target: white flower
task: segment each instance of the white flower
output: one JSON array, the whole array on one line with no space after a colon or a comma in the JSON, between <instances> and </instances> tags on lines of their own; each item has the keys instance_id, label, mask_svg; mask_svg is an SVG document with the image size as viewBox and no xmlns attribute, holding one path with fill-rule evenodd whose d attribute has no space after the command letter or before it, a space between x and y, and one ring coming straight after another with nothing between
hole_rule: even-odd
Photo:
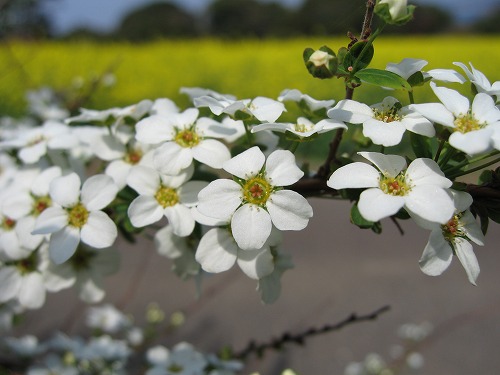
<instances>
[{"instance_id":1,"label":"white flower","mask_svg":"<svg viewBox=\"0 0 500 375\"><path fill-rule=\"evenodd\" d=\"M497 81L492 84L482 72L474 68L471 62L470 64L471 70L464 64L460 62L454 62L453 64L462 68L472 84L475 86L478 93L483 93L487 94L491 96L500 96L500 81Z\"/></svg>"},{"instance_id":2,"label":"white flower","mask_svg":"<svg viewBox=\"0 0 500 375\"><path fill-rule=\"evenodd\" d=\"M442 225L430 224L423 225L432 231L419 263L421 269L426 275L436 276L441 274L448 268L452 261L453 255L456 255L464 268L471 284L476 285L476 281L479 274L479 265L470 242L473 242L480 246L484 245L484 236L478 224L468 208L472 203L472 198L468 193L456 191L452 191L456 209L454 215L447 223Z\"/></svg>"},{"instance_id":3,"label":"white flower","mask_svg":"<svg viewBox=\"0 0 500 375\"><path fill-rule=\"evenodd\" d=\"M113 244L117 236L117 228L113 221L102 211L116 196L118 189L111 178L105 175L95 175L86 180L80 190L81 180L75 172L71 174L54 179L50 185L50 196L53 202L60 206L51 206L43 211L36 220L34 234L51 234L49 250L51 259L57 264L63 263L73 255L80 241L94 248L106 248Z\"/></svg>"},{"instance_id":4,"label":"white flower","mask_svg":"<svg viewBox=\"0 0 500 375\"><path fill-rule=\"evenodd\" d=\"M282 187L295 183L303 176L303 172L296 166L294 156L290 151L278 150L270 154L267 160L258 147L253 147L234 157L223 165L223 169L235 176L236 181L225 179L220 179L213 181L199 193L198 210L204 215L227 222L231 222L232 235L240 248L246 250L262 248L269 236L273 225L280 230L303 230L307 225L309 220L312 216L312 209L306 199L299 194L291 190L282 189Z\"/></svg>"},{"instance_id":5,"label":"white flower","mask_svg":"<svg viewBox=\"0 0 500 375\"><path fill-rule=\"evenodd\" d=\"M406 80L416 72L421 71L424 77L424 78L429 77L432 79L447 82L464 83L465 79L453 69L435 69L425 72L421 70L429 63L427 61L419 59L405 58L398 63L387 63L386 70L397 74Z\"/></svg>"},{"instance_id":6,"label":"white flower","mask_svg":"<svg viewBox=\"0 0 500 375\"><path fill-rule=\"evenodd\" d=\"M295 123L264 123L252 127L251 131L253 133L265 130L269 130L281 132L290 132L301 138L306 138L315 134L319 134L341 128L347 129L347 127L344 123L329 119L322 120L315 124L305 117L299 117Z\"/></svg>"},{"instance_id":7,"label":"white flower","mask_svg":"<svg viewBox=\"0 0 500 375\"><path fill-rule=\"evenodd\" d=\"M136 120L138 120L151 110L153 103L151 100L142 100L141 102L123 108L117 107L104 110L94 110L82 108L80 110L80 114L65 120L66 123L78 122L78 123L101 122L107 121L111 118L114 119L114 126L122 123L125 117L130 117Z\"/></svg>"},{"instance_id":8,"label":"white flower","mask_svg":"<svg viewBox=\"0 0 500 375\"><path fill-rule=\"evenodd\" d=\"M316 111L320 109L327 109L334 105L335 100L317 100L313 98L306 94L302 94L299 90L295 89L284 89L280 94L277 99L282 102L287 101L292 101L300 103L304 102L311 111Z\"/></svg>"},{"instance_id":9,"label":"white flower","mask_svg":"<svg viewBox=\"0 0 500 375\"><path fill-rule=\"evenodd\" d=\"M161 173L175 175L192 164L193 159L214 168L221 168L223 163L230 158L230 152L224 144L210 137L224 138L225 134L214 131L214 120L203 118L198 119L199 111L193 107L179 114L172 114L168 116L159 114L144 118L136 124L136 140L148 144L163 144L154 151L154 165Z\"/></svg>"},{"instance_id":10,"label":"white flower","mask_svg":"<svg viewBox=\"0 0 500 375\"><path fill-rule=\"evenodd\" d=\"M266 304L274 303L279 297L281 293L281 276L285 271L294 267L290 255L284 253L278 247L273 254L274 269L273 272L266 276L259 279L257 289L260 294L262 302Z\"/></svg>"},{"instance_id":11,"label":"white flower","mask_svg":"<svg viewBox=\"0 0 500 375\"><path fill-rule=\"evenodd\" d=\"M443 103L412 104L409 108L418 112L433 122L438 123L449 128L452 133L449 138L449 142L453 147L470 155L481 153L490 150L492 146L492 142L491 138L494 126L500 122L500 111L495 105L494 101L489 95L482 93L476 94L471 107L469 100L456 91L443 87L438 87L431 81L431 87L436 95Z\"/></svg>"},{"instance_id":12,"label":"white flower","mask_svg":"<svg viewBox=\"0 0 500 375\"><path fill-rule=\"evenodd\" d=\"M175 176L162 175L155 170L151 168L136 165L130 173L127 180L128 185L138 192L139 196L133 200L128 209L128 214L132 224L137 227L142 227L156 222L165 216L168 220L173 229L173 233L179 236L187 236L193 231L195 223L194 219L191 213L191 207L195 206L197 202L197 193L208 184L202 181L188 181L191 177L193 173L193 168L189 168L179 175Z\"/></svg>"},{"instance_id":13,"label":"white flower","mask_svg":"<svg viewBox=\"0 0 500 375\"><path fill-rule=\"evenodd\" d=\"M26 164L32 164L38 162L42 156L46 155L48 150L68 150L74 147L78 144L78 138L74 135L69 127L62 123L54 121L47 121L41 126L27 130L21 133L18 138L3 142L3 146L9 148L14 148L18 149L18 157Z\"/></svg>"},{"instance_id":14,"label":"white flower","mask_svg":"<svg viewBox=\"0 0 500 375\"><path fill-rule=\"evenodd\" d=\"M374 152L359 152L359 154L374 164L376 168L365 163L355 162L344 166L336 170L327 181L327 185L335 189L356 188L368 188L361 193L358 204L359 211L364 218L375 222L395 214L404 207L410 215L430 221L444 224L452 217L454 210L453 200L445 189L451 187L452 183L447 179L433 160L425 158L415 159L406 169L406 160L400 155L386 155Z\"/></svg>"},{"instance_id":15,"label":"white flower","mask_svg":"<svg viewBox=\"0 0 500 375\"><path fill-rule=\"evenodd\" d=\"M201 239L196 251L196 260L206 272L215 273L223 272L228 270L236 263L245 274L249 277L257 280L270 274L274 270L273 257L271 251L271 246L277 246L280 241L280 235L271 235L262 248L253 250L243 250L238 246L231 233L229 227L217 227L209 230Z\"/></svg>"},{"instance_id":16,"label":"white flower","mask_svg":"<svg viewBox=\"0 0 500 375\"><path fill-rule=\"evenodd\" d=\"M88 327L101 330L107 333L118 333L131 325L131 321L127 316L110 304L106 304L101 306L91 307L87 312L86 319L86 323Z\"/></svg>"},{"instance_id":17,"label":"white flower","mask_svg":"<svg viewBox=\"0 0 500 375\"><path fill-rule=\"evenodd\" d=\"M400 143L406 130L429 137L435 136L435 130L431 122L414 110L410 110L408 106L402 107L398 100L390 96L385 98L382 102L371 106L351 100L342 100L333 108L327 111L328 116L336 120L357 124L358 123L363 123L363 135L370 138L374 144L386 146L393 146Z\"/></svg>"},{"instance_id":18,"label":"white flower","mask_svg":"<svg viewBox=\"0 0 500 375\"><path fill-rule=\"evenodd\" d=\"M182 342L175 345L171 351L160 345L150 348L146 354L148 363L153 367L146 372L146 375L202 375L208 362L203 355L195 350L192 345L185 342Z\"/></svg>"}]
</instances>

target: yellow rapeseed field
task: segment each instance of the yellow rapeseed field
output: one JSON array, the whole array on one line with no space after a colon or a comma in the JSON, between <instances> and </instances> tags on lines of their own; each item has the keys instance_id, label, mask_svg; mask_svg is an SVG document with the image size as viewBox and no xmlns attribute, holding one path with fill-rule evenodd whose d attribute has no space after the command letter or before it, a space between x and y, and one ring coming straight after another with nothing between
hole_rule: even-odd
<instances>
[{"instance_id":1,"label":"yellow rapeseed field","mask_svg":"<svg viewBox=\"0 0 500 375\"><path fill-rule=\"evenodd\" d=\"M117 81L112 87L99 89L86 106L99 109L130 104L146 98L153 99L161 97L171 97L182 106L187 104L186 98L179 94L179 87L202 87L233 94L240 98L263 96L276 97L284 88L296 88L318 99L332 98L339 100L343 95L342 81L314 79L307 73L302 60L302 51L307 47L318 48L325 44L334 50L348 43L347 37L309 39L224 41L210 39L173 41L167 40L142 44L79 42L8 42L0 45L0 114L19 115L25 108L24 94L26 90L47 85L62 90L101 75L111 69ZM460 35L456 36L415 37L381 37L375 43L375 56L372 66L383 69L388 62L398 62L405 57L426 59L429 63L426 69L441 68L454 68L452 61L471 62L492 81L500 80L498 65L500 60L499 37L492 37ZM355 92L357 98L373 102L387 94L382 90L366 85ZM415 93L417 101L432 100L430 91L426 89Z\"/></svg>"}]
</instances>

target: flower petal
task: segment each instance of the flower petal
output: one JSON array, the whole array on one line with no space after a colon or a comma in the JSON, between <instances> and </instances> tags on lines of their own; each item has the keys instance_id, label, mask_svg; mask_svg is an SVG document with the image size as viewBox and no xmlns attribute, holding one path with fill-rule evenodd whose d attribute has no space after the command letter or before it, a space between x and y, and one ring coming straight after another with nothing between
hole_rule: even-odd
<instances>
[{"instance_id":1,"label":"flower petal","mask_svg":"<svg viewBox=\"0 0 500 375\"><path fill-rule=\"evenodd\" d=\"M285 186L290 185L298 181L304 174L304 173L296 164L294 155L289 150L276 150L269 155L266 162L266 177L273 186Z\"/></svg>"},{"instance_id":2,"label":"flower petal","mask_svg":"<svg viewBox=\"0 0 500 375\"><path fill-rule=\"evenodd\" d=\"M175 131L172 125L167 116L157 115L152 115L154 116L147 117L139 121L136 125L136 138L137 140L146 144L158 144L162 142L172 140L175 135Z\"/></svg>"},{"instance_id":3,"label":"flower petal","mask_svg":"<svg viewBox=\"0 0 500 375\"><path fill-rule=\"evenodd\" d=\"M347 100L342 100L337 103L334 108L330 109L327 113L328 117L333 119L356 124L362 123L370 118L374 117L372 109L368 105L353 100L349 100L345 99Z\"/></svg>"},{"instance_id":4,"label":"flower petal","mask_svg":"<svg viewBox=\"0 0 500 375\"><path fill-rule=\"evenodd\" d=\"M155 194L158 190L160 186L160 177L157 171L152 168L147 167L139 165L132 167L127 178L127 184L138 193L141 195L147 195L151 196Z\"/></svg>"},{"instance_id":5,"label":"flower petal","mask_svg":"<svg viewBox=\"0 0 500 375\"><path fill-rule=\"evenodd\" d=\"M261 249L239 251L238 254L237 263L241 270L249 277L253 279L257 280L270 274L273 272L274 268L273 256L272 255L269 247L265 246Z\"/></svg>"},{"instance_id":6,"label":"flower petal","mask_svg":"<svg viewBox=\"0 0 500 375\"><path fill-rule=\"evenodd\" d=\"M466 272L470 283L476 286L476 281L480 271L480 268L476 257L473 251L473 247L466 239L462 238L455 238L455 252Z\"/></svg>"},{"instance_id":7,"label":"flower petal","mask_svg":"<svg viewBox=\"0 0 500 375\"><path fill-rule=\"evenodd\" d=\"M419 216L424 219L433 222L444 224L451 218L454 213L455 209L451 196L445 189L432 185L419 185L413 187L410 191L404 198L406 208L410 213Z\"/></svg>"},{"instance_id":8,"label":"flower petal","mask_svg":"<svg viewBox=\"0 0 500 375\"><path fill-rule=\"evenodd\" d=\"M68 215L67 211L59 207L49 207L40 214L36 220L35 226L32 234L47 234L59 231L68 224Z\"/></svg>"},{"instance_id":9,"label":"flower petal","mask_svg":"<svg viewBox=\"0 0 500 375\"><path fill-rule=\"evenodd\" d=\"M50 257L54 263L59 264L63 263L69 259L75 252L78 245L80 241L80 231L77 227L67 226L59 231L52 234L50 239L49 250Z\"/></svg>"},{"instance_id":10,"label":"flower petal","mask_svg":"<svg viewBox=\"0 0 500 375\"><path fill-rule=\"evenodd\" d=\"M201 190L208 186L209 183L205 181L189 181L178 189L177 192L178 193L180 202L185 205L189 207L195 206L198 202L198 195Z\"/></svg>"},{"instance_id":11,"label":"flower petal","mask_svg":"<svg viewBox=\"0 0 500 375\"><path fill-rule=\"evenodd\" d=\"M193 231L195 224L194 219L189 208L181 204L177 204L171 207L167 207L164 209L164 213L173 229L173 233L178 236L184 237L189 235Z\"/></svg>"},{"instance_id":12,"label":"flower petal","mask_svg":"<svg viewBox=\"0 0 500 375\"><path fill-rule=\"evenodd\" d=\"M470 155L476 155L488 151L492 147L491 142L491 138L493 133L493 129L488 127L470 132L466 133L463 133L456 131L450 135L449 142L453 147Z\"/></svg>"},{"instance_id":13,"label":"flower petal","mask_svg":"<svg viewBox=\"0 0 500 375\"><path fill-rule=\"evenodd\" d=\"M42 275L38 272L32 272L22 277L22 284L19 292L18 299L21 305L29 309L35 309L39 308L43 305L45 301L46 291L44 286L43 279Z\"/></svg>"},{"instance_id":14,"label":"flower petal","mask_svg":"<svg viewBox=\"0 0 500 375\"><path fill-rule=\"evenodd\" d=\"M451 263L453 254L451 245L444 239L440 228L431 232L428 242L419 261L420 269L426 274L432 276L436 276L440 275L448 268Z\"/></svg>"},{"instance_id":15,"label":"flower petal","mask_svg":"<svg viewBox=\"0 0 500 375\"><path fill-rule=\"evenodd\" d=\"M395 214L404 206L405 201L403 197L389 195L384 193L378 188L371 188L362 192L358 204L358 208L361 215L367 220L375 222Z\"/></svg>"},{"instance_id":16,"label":"flower petal","mask_svg":"<svg viewBox=\"0 0 500 375\"><path fill-rule=\"evenodd\" d=\"M198 198L199 202L197 208L200 213L206 216L211 217L225 221L229 221L232 215L242 202L242 189L240 185L233 181L228 179L219 179L213 181L198 194Z\"/></svg>"},{"instance_id":17,"label":"flower petal","mask_svg":"<svg viewBox=\"0 0 500 375\"><path fill-rule=\"evenodd\" d=\"M15 266L3 266L0 270L0 285L2 286L0 289L0 302L6 302L12 299L17 295L20 288L22 284L22 278L19 272Z\"/></svg>"},{"instance_id":18,"label":"flower petal","mask_svg":"<svg viewBox=\"0 0 500 375\"><path fill-rule=\"evenodd\" d=\"M234 264L236 260L238 249L236 242L227 229L221 228L212 228L202 237L197 248L195 258L205 272L218 273L229 270Z\"/></svg>"},{"instance_id":19,"label":"flower petal","mask_svg":"<svg viewBox=\"0 0 500 375\"><path fill-rule=\"evenodd\" d=\"M198 145L192 148L192 154L194 159L213 168L218 169L222 168L223 164L231 158L231 155L227 147L221 142L214 139L206 139L201 141Z\"/></svg>"},{"instance_id":20,"label":"flower petal","mask_svg":"<svg viewBox=\"0 0 500 375\"><path fill-rule=\"evenodd\" d=\"M408 106L408 109L413 110L419 113L431 121L435 123L441 124L445 126L454 128L455 126L454 122L455 118L453 114L441 103L426 103L422 104L412 104Z\"/></svg>"},{"instance_id":21,"label":"flower petal","mask_svg":"<svg viewBox=\"0 0 500 375\"><path fill-rule=\"evenodd\" d=\"M182 170L187 168L192 163L193 157L192 150L189 148L184 148L174 142L167 142L155 150L154 153L153 160L155 168L161 173L169 175L176 175Z\"/></svg>"},{"instance_id":22,"label":"flower petal","mask_svg":"<svg viewBox=\"0 0 500 375\"><path fill-rule=\"evenodd\" d=\"M114 242L117 236L117 229L115 223L111 220L107 214L101 211L94 211L89 214L87 222L81 229L81 241L88 245L95 248L103 248L110 247Z\"/></svg>"},{"instance_id":23,"label":"flower petal","mask_svg":"<svg viewBox=\"0 0 500 375\"><path fill-rule=\"evenodd\" d=\"M304 197L295 191L287 190L279 190L272 194L269 200L267 201L266 206L271 217L272 223L280 230L301 230L305 228L313 214L312 208Z\"/></svg>"},{"instance_id":24,"label":"flower petal","mask_svg":"<svg viewBox=\"0 0 500 375\"><path fill-rule=\"evenodd\" d=\"M143 227L154 223L160 220L163 216L163 209L158 202L153 196L143 196L136 197L131 203L128 209L128 215L132 224L136 227Z\"/></svg>"},{"instance_id":25,"label":"flower petal","mask_svg":"<svg viewBox=\"0 0 500 375\"><path fill-rule=\"evenodd\" d=\"M371 139L374 144L381 145L387 147L397 145L401 142L403 135L406 131L406 127L400 122L396 121L388 123L374 119L369 119L363 123L363 135L366 137Z\"/></svg>"},{"instance_id":26,"label":"flower petal","mask_svg":"<svg viewBox=\"0 0 500 375\"><path fill-rule=\"evenodd\" d=\"M365 158L374 164L381 172L384 176L389 177L396 177L406 166L406 162L405 158L399 155L386 155L381 153L375 152L358 152L358 154Z\"/></svg>"},{"instance_id":27,"label":"flower petal","mask_svg":"<svg viewBox=\"0 0 500 375\"><path fill-rule=\"evenodd\" d=\"M76 173L72 173L68 175L55 178L50 184L49 189L52 200L64 207L72 207L79 202L81 181L79 177Z\"/></svg>"},{"instance_id":28,"label":"flower petal","mask_svg":"<svg viewBox=\"0 0 500 375\"><path fill-rule=\"evenodd\" d=\"M328 186L334 189L357 188L377 187L379 184L380 173L372 166L366 163L358 162L354 162L339 168L331 175L327 182Z\"/></svg>"},{"instance_id":29,"label":"flower petal","mask_svg":"<svg viewBox=\"0 0 500 375\"><path fill-rule=\"evenodd\" d=\"M81 195L81 200L84 205L89 211L100 210L104 208L114 200L118 192L118 188L111 177L103 174L98 174L87 179L82 186Z\"/></svg>"},{"instance_id":30,"label":"flower petal","mask_svg":"<svg viewBox=\"0 0 500 375\"><path fill-rule=\"evenodd\" d=\"M250 204L246 204L236 210L231 220L231 227L234 239L235 239L239 247L244 250L261 249L271 232L272 227L271 218L268 212L258 206Z\"/></svg>"},{"instance_id":31,"label":"flower petal","mask_svg":"<svg viewBox=\"0 0 500 375\"><path fill-rule=\"evenodd\" d=\"M452 183L449 179L446 178L444 174L440 169L436 162L430 159L424 158L420 158L414 160L407 169L406 174L406 180L412 185L433 185L438 186L443 188L447 188L451 187Z\"/></svg>"},{"instance_id":32,"label":"flower petal","mask_svg":"<svg viewBox=\"0 0 500 375\"><path fill-rule=\"evenodd\" d=\"M247 179L254 176L258 174L265 162L265 157L259 147L255 146L237 155L224 163L223 168L225 170L233 175L243 179Z\"/></svg>"},{"instance_id":33,"label":"flower petal","mask_svg":"<svg viewBox=\"0 0 500 375\"><path fill-rule=\"evenodd\" d=\"M435 94L449 111L452 112L455 117L460 117L467 114L470 108L470 103L467 98L456 91L445 87L439 87L433 82L431 82L430 85Z\"/></svg>"}]
</instances>

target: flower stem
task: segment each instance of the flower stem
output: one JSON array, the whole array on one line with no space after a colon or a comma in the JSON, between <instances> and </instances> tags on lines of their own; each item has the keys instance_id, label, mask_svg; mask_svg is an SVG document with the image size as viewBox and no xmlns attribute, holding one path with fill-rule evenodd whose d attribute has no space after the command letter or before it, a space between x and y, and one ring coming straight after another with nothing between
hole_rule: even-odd
<instances>
[{"instance_id":1,"label":"flower stem","mask_svg":"<svg viewBox=\"0 0 500 375\"><path fill-rule=\"evenodd\" d=\"M471 169L464 171L460 171L454 174L449 175L448 177L454 179L458 177L466 175L483 169L487 167L496 163L500 162L500 157L498 157L484 164L482 164Z\"/></svg>"}]
</instances>

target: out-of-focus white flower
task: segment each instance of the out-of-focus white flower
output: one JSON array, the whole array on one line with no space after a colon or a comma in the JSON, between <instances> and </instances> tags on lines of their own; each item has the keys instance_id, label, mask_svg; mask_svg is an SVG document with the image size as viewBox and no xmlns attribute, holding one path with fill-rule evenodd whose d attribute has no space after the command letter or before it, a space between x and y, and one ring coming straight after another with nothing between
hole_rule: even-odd
<instances>
[{"instance_id":1,"label":"out-of-focus white flower","mask_svg":"<svg viewBox=\"0 0 500 375\"><path fill-rule=\"evenodd\" d=\"M91 307L88 309L86 317L86 323L88 327L101 330L107 333L117 333L131 326L131 321L127 316L110 304L106 304L101 306Z\"/></svg>"},{"instance_id":2,"label":"out-of-focus white flower","mask_svg":"<svg viewBox=\"0 0 500 375\"><path fill-rule=\"evenodd\" d=\"M433 69L426 72L421 70L429 63L427 61L419 59L409 58L405 58L398 63L387 63L386 70L397 74L406 80L416 72L421 71L424 78L430 77L431 79L445 82L456 83L465 83L465 78L453 69Z\"/></svg>"},{"instance_id":3,"label":"out-of-focus white flower","mask_svg":"<svg viewBox=\"0 0 500 375\"><path fill-rule=\"evenodd\" d=\"M396 145L400 143L406 130L429 137L435 136L435 130L431 122L414 110L409 109L408 106L402 107L398 100L393 97L386 97L382 102L371 106L351 100L342 100L333 108L329 110L327 114L332 119L356 124L363 123L363 135L371 139L374 144L382 145L387 147Z\"/></svg>"},{"instance_id":4,"label":"out-of-focus white flower","mask_svg":"<svg viewBox=\"0 0 500 375\"><path fill-rule=\"evenodd\" d=\"M251 128L252 133L267 130L282 132L289 132L294 134L300 138L306 138L316 134L320 134L340 128L347 129L347 127L344 123L330 119L324 119L315 124L305 117L299 117L295 123L265 123L254 126Z\"/></svg>"},{"instance_id":5,"label":"out-of-focus white flower","mask_svg":"<svg viewBox=\"0 0 500 375\"><path fill-rule=\"evenodd\" d=\"M474 66L469 61L470 69L464 64L460 62L454 62L453 64L462 68L470 81L475 86L478 93L483 93L487 94L491 96L496 96L498 102L498 96L500 96L500 81L497 81L491 84L487 77L480 71L474 68Z\"/></svg>"},{"instance_id":6,"label":"out-of-focus white flower","mask_svg":"<svg viewBox=\"0 0 500 375\"><path fill-rule=\"evenodd\" d=\"M185 342L180 342L171 351L163 346L157 346L149 349L146 355L148 363L152 366L146 373L146 375L168 375L172 374L185 375L202 375L208 362L204 356L194 349L192 345Z\"/></svg>"},{"instance_id":7,"label":"out-of-focus white flower","mask_svg":"<svg viewBox=\"0 0 500 375\"><path fill-rule=\"evenodd\" d=\"M306 94L301 93L298 89L284 89L280 94L277 99L282 102L293 101L299 103L304 102L311 111L316 111L320 109L328 109L335 104L335 100L331 99L332 100L317 100Z\"/></svg>"}]
</instances>

